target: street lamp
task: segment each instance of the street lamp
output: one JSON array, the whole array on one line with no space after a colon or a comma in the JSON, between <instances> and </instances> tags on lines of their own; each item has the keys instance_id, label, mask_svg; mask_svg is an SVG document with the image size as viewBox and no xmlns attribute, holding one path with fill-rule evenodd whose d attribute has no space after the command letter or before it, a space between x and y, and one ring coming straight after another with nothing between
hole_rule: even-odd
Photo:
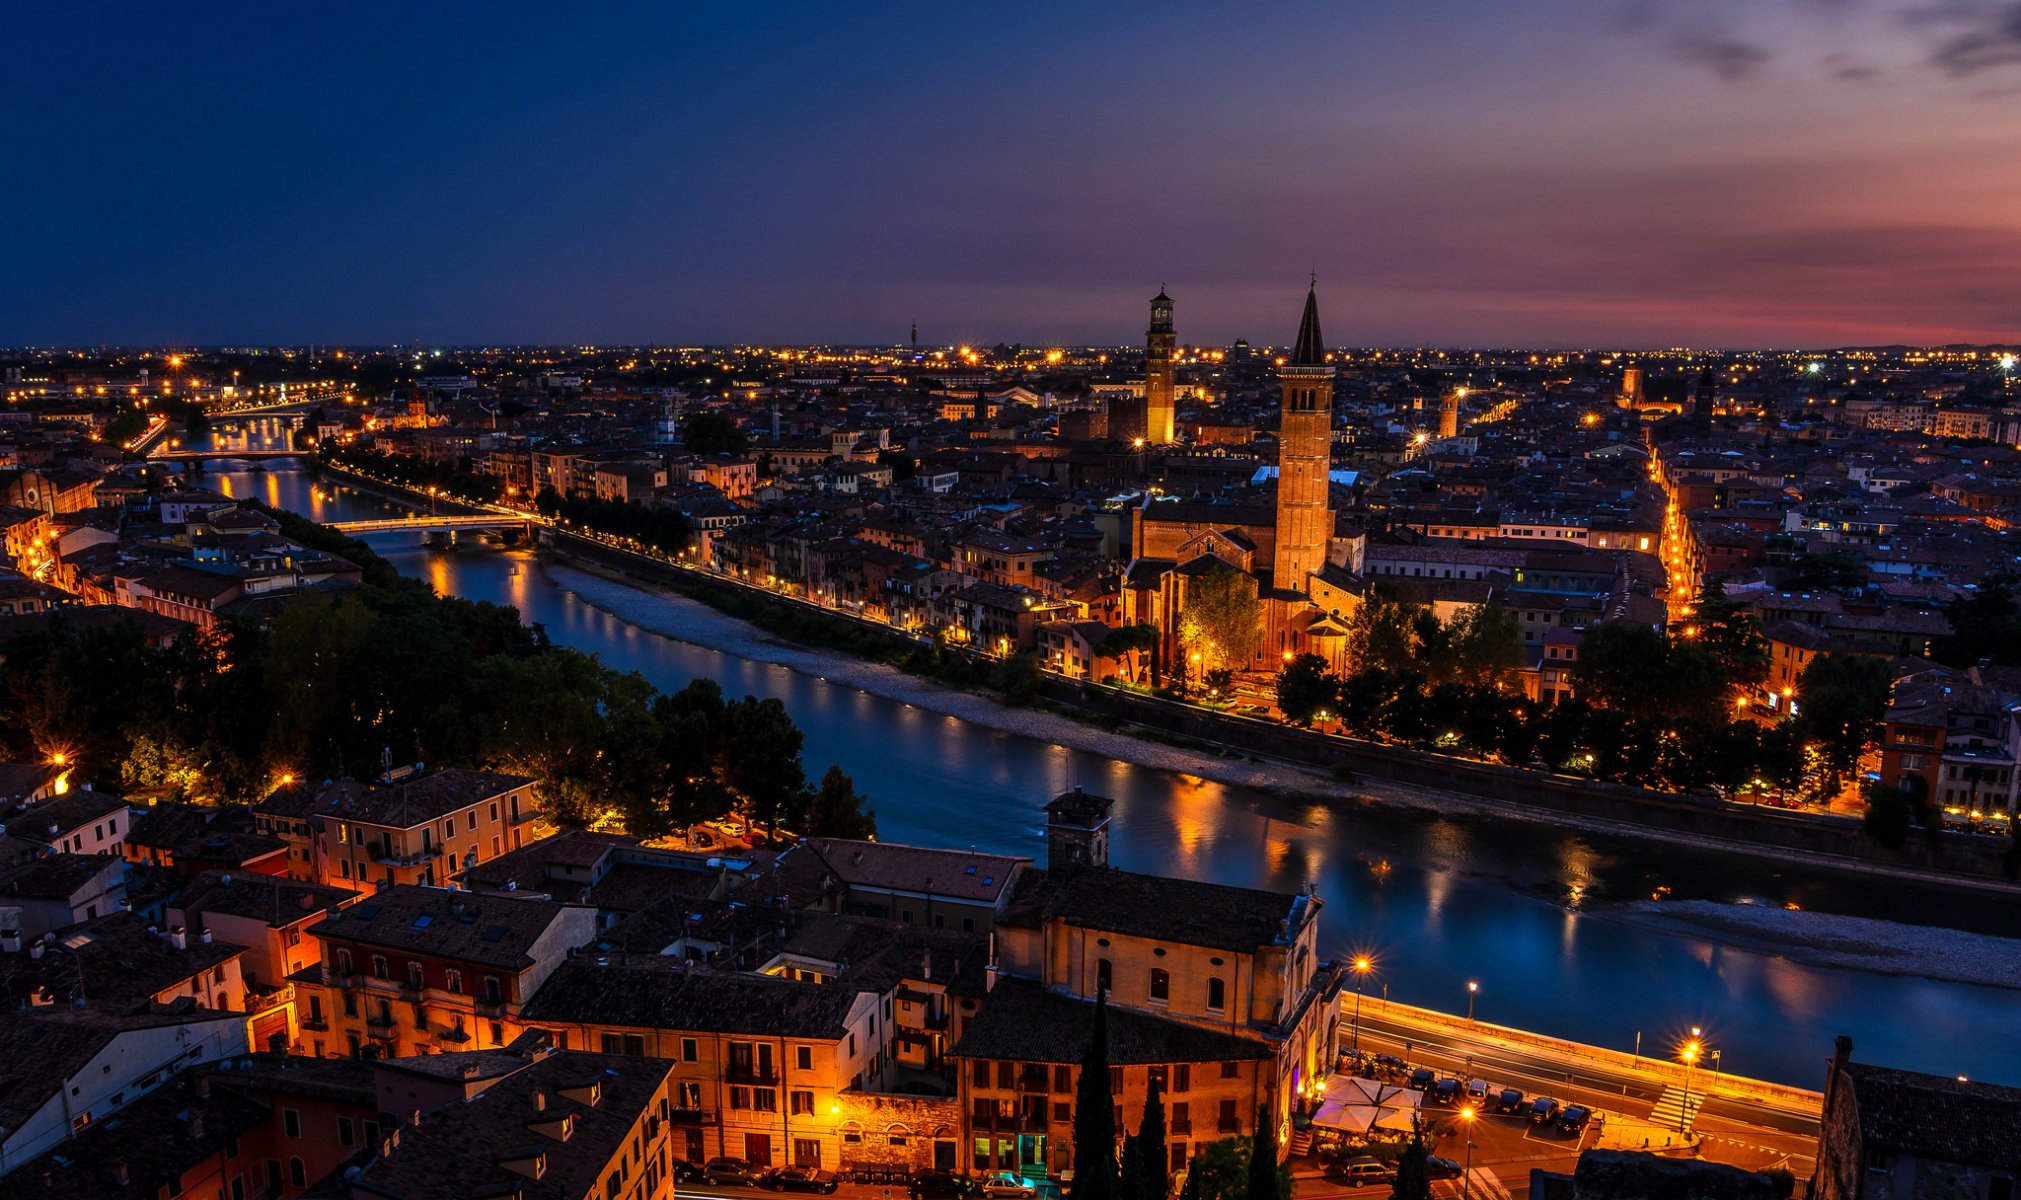
<instances>
[{"instance_id":1,"label":"street lamp","mask_svg":"<svg viewBox=\"0 0 2021 1200\"><path fill-rule=\"evenodd\" d=\"M1467 1200L1470 1192L1471 1160L1471 1152L1473 1148L1472 1133L1473 1124L1476 1118L1476 1110L1469 1104L1461 1108L1458 1114L1462 1122L1461 1129L1466 1142L1465 1149L1465 1164L1463 1168L1461 1200Z\"/></svg>"},{"instance_id":2,"label":"street lamp","mask_svg":"<svg viewBox=\"0 0 2021 1200\"><path fill-rule=\"evenodd\" d=\"M1683 1102L1680 1108L1679 1129L1680 1134L1688 1133L1690 1116L1691 1084L1693 1067L1701 1055L1702 1047L1699 1038L1701 1031L1699 1027L1692 1027L1691 1038L1680 1047L1679 1056L1686 1068Z\"/></svg>"},{"instance_id":3,"label":"street lamp","mask_svg":"<svg viewBox=\"0 0 2021 1200\"><path fill-rule=\"evenodd\" d=\"M1474 1020L1474 1003L1478 990L1479 984L1475 981L1469 981L1467 985L1468 995L1468 1020L1471 1024Z\"/></svg>"},{"instance_id":4,"label":"street lamp","mask_svg":"<svg viewBox=\"0 0 2021 1200\"><path fill-rule=\"evenodd\" d=\"M1353 968L1356 974L1356 1002L1353 1029L1353 1049L1359 1053L1359 1028L1363 988L1366 977L1372 969L1372 960L1366 955L1355 958Z\"/></svg>"}]
</instances>

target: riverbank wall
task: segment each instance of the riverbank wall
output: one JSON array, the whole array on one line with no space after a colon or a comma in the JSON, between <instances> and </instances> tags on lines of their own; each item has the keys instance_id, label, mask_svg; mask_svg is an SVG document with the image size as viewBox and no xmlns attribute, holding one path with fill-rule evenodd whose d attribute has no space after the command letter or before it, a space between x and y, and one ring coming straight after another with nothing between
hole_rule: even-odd
<instances>
[{"instance_id":1,"label":"riverbank wall","mask_svg":"<svg viewBox=\"0 0 2021 1200\"><path fill-rule=\"evenodd\" d=\"M1998 891L2021 891L2008 873L2008 840L1946 831L1890 849L1871 839L1858 820L1795 814L1500 765L1332 735L1048 674L1040 682L1041 698L1116 727L1126 725L1206 748L1264 757L1358 780L1380 781L1465 796L1511 814L1607 828L1624 836L1671 836L1759 857ZM543 545L651 585L664 586L706 603L748 606L754 597L850 624L858 646L881 646L894 658L921 648L918 639L899 630L784 596L771 596L701 572L660 564L567 532L542 530Z\"/></svg>"}]
</instances>

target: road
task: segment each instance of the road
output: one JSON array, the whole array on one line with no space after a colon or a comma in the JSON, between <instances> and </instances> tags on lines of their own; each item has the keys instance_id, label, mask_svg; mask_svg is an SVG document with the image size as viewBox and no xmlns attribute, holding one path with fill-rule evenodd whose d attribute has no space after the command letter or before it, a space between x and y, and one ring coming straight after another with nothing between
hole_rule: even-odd
<instances>
[{"instance_id":1,"label":"road","mask_svg":"<svg viewBox=\"0 0 2021 1200\"><path fill-rule=\"evenodd\" d=\"M1528 1096L1541 1095L1646 1120L1665 1090L1670 1070L1643 1072L1606 1062L1498 1044L1490 1040L1470 1038L1463 1032L1364 1009L1360 1023L1360 1045L1366 1052L1393 1055L1457 1078L1486 1078L1493 1088L1517 1087ZM1819 1124L1817 1114L1734 1097L1713 1095L1699 1112L1692 1129L1703 1137L1702 1157L1755 1169L1785 1163L1802 1178L1812 1165ZM1694 1101L1707 1093L1694 1090Z\"/></svg>"}]
</instances>

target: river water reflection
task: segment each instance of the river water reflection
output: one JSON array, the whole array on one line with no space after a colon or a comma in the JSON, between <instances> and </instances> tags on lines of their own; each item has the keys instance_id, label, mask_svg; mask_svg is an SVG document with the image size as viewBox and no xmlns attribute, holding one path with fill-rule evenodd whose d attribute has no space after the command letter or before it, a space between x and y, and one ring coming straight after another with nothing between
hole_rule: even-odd
<instances>
[{"instance_id":1,"label":"river water reflection","mask_svg":"<svg viewBox=\"0 0 2021 1200\"><path fill-rule=\"evenodd\" d=\"M1040 856L1043 803L1070 783L1117 799L1112 855L1118 866L1290 891L1312 881L1325 901L1324 932L1329 953L1372 952L1381 965L1369 988L1411 1002L1464 1012L1468 980L1479 981L1478 1017L1614 1047L1667 1047L1686 1026L1702 1025L1727 1070L1817 1088L1834 1034L1852 1034L1863 1060L2021 1083L2021 1041L2010 1032L2018 997L2003 989L1810 966L1693 937L1652 931L1608 914L1609 901L1666 894L2016 932L2015 903L1610 841L1532 824L1391 810L1353 811L1138 767L971 725L900 702L648 633L584 600L531 555L475 546L431 552L410 535L375 535L373 545L401 569L445 593L512 604L556 639L670 688L706 675L732 693L780 697L805 732L810 774L838 762L873 800L884 839ZM395 506L371 496L315 484L289 463L262 471L218 463L211 485L329 521L391 514ZM1582 909L1567 904L1573 886L1583 890Z\"/></svg>"}]
</instances>

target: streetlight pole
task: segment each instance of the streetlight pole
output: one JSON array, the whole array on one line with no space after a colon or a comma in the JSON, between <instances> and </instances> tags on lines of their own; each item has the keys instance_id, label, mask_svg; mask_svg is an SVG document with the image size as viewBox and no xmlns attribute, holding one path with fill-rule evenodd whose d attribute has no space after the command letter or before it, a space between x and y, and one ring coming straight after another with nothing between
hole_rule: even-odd
<instances>
[{"instance_id":1,"label":"streetlight pole","mask_svg":"<svg viewBox=\"0 0 2021 1200\"><path fill-rule=\"evenodd\" d=\"M1366 956L1356 957L1353 965L1356 975L1356 1000L1353 1029L1353 1050L1359 1054L1359 1030L1363 989L1366 976L1372 968L1372 961Z\"/></svg>"},{"instance_id":2,"label":"streetlight pole","mask_svg":"<svg viewBox=\"0 0 2021 1200\"><path fill-rule=\"evenodd\" d=\"M1460 1111L1462 1133L1465 1139L1465 1164L1463 1168L1461 1200L1468 1200L1470 1193L1471 1173L1472 1129L1476 1114L1472 1106L1464 1106Z\"/></svg>"},{"instance_id":3,"label":"streetlight pole","mask_svg":"<svg viewBox=\"0 0 2021 1200\"><path fill-rule=\"evenodd\" d=\"M1469 1023L1474 1022L1474 1004L1479 985L1477 981L1469 981L1467 985L1468 997L1468 1009L1467 1018Z\"/></svg>"},{"instance_id":4,"label":"streetlight pole","mask_svg":"<svg viewBox=\"0 0 2021 1200\"><path fill-rule=\"evenodd\" d=\"M1690 1108L1692 1075L1693 1068L1701 1053L1701 1045L1698 1039L1701 1031L1699 1027L1692 1027L1692 1037L1680 1049L1680 1056L1686 1068L1683 1102L1680 1108L1679 1127L1680 1134L1688 1134L1691 1114Z\"/></svg>"}]
</instances>

